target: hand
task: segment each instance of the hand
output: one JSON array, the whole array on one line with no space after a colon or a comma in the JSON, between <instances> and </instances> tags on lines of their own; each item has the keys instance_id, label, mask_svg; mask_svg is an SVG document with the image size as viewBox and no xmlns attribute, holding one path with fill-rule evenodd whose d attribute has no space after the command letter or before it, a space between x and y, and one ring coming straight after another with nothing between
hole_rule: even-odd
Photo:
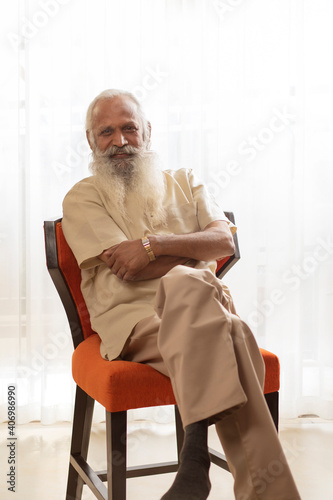
<instances>
[{"instance_id":1,"label":"hand","mask_svg":"<svg viewBox=\"0 0 333 500\"><path fill-rule=\"evenodd\" d=\"M143 270L150 262L148 255L142 244L142 240L133 240L125 241L106 250L99 256L106 264L110 269L112 273L122 280L132 280L134 276Z\"/></svg>"}]
</instances>

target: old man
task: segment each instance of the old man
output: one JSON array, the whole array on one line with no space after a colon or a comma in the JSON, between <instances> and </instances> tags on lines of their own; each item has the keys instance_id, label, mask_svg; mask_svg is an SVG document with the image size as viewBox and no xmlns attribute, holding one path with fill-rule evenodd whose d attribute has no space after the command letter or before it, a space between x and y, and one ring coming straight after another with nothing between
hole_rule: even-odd
<instances>
[{"instance_id":1,"label":"old man","mask_svg":"<svg viewBox=\"0 0 333 500\"><path fill-rule=\"evenodd\" d=\"M63 231L82 271L82 291L90 314L92 326L101 338L101 356L111 362L116 358L148 364L170 378L185 430L185 438L179 470L171 487L162 500L205 500L210 490L209 470L210 462L207 445L207 425L214 423L235 481L234 488L236 500L296 500L300 498L263 396L264 364L255 340L247 325L237 316L229 291L215 276L216 259L232 255L234 251L232 234L235 229L191 170L160 170L157 155L150 151L151 126L136 98L131 93L109 89L96 97L89 107L86 122L87 138L92 151L91 176L77 183L64 199ZM270 464L279 464L280 474L266 480L263 473Z\"/></svg>"}]
</instances>

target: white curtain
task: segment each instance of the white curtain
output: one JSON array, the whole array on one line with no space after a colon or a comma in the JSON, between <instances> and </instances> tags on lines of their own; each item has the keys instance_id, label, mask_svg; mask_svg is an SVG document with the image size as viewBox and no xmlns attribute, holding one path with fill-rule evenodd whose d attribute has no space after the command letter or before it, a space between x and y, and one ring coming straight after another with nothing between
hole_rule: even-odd
<instances>
[{"instance_id":1,"label":"white curtain","mask_svg":"<svg viewBox=\"0 0 333 500\"><path fill-rule=\"evenodd\" d=\"M76 181L88 175L89 151L85 140L84 121L86 108L95 95L105 88L120 88L132 91L142 102L153 128L153 148L160 154L165 168L192 167L205 181L224 209L235 212L242 258L226 278L240 314L251 326L260 345L278 354L281 364L281 414L293 417L309 413L333 419L333 269L332 186L333 148L332 144L333 74L330 58L333 51L333 3L329 0L117 0L17 0L4 4L1 25L0 125L1 129L0 302L1 383L0 420L7 420L7 385L17 385L18 422L40 420L44 423L71 419L74 386L70 368L72 345L64 313L45 267L43 220L60 215L63 196Z\"/></svg>"}]
</instances>

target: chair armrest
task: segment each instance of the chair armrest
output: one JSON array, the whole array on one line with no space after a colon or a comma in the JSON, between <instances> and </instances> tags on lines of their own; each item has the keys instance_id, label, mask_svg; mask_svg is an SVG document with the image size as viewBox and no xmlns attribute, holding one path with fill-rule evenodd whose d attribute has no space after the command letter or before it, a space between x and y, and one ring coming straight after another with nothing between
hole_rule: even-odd
<instances>
[{"instance_id":1,"label":"chair armrest","mask_svg":"<svg viewBox=\"0 0 333 500\"><path fill-rule=\"evenodd\" d=\"M222 279L227 272L233 267L240 258L240 254L238 241L237 232L233 236L235 247L235 252L233 255L217 261L217 265L216 276L221 279ZM227 218L235 225L235 220L233 212L224 212Z\"/></svg>"}]
</instances>

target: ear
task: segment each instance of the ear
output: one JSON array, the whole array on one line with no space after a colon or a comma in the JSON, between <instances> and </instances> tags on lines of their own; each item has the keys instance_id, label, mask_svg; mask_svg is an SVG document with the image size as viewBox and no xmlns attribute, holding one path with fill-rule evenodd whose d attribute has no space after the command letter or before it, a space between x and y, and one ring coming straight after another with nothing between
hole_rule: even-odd
<instances>
[{"instance_id":1,"label":"ear","mask_svg":"<svg viewBox=\"0 0 333 500\"><path fill-rule=\"evenodd\" d=\"M148 127L149 133L148 131L149 135L149 141L151 138L151 124L152 123L148 122Z\"/></svg>"},{"instance_id":2,"label":"ear","mask_svg":"<svg viewBox=\"0 0 333 500\"><path fill-rule=\"evenodd\" d=\"M90 135L90 130L86 130L86 137L89 144L91 150L93 151L94 149L94 145L91 140Z\"/></svg>"},{"instance_id":3,"label":"ear","mask_svg":"<svg viewBox=\"0 0 333 500\"><path fill-rule=\"evenodd\" d=\"M151 123L149 122L147 122L147 131L148 137L146 139L146 148L148 149L150 148L151 140Z\"/></svg>"}]
</instances>

